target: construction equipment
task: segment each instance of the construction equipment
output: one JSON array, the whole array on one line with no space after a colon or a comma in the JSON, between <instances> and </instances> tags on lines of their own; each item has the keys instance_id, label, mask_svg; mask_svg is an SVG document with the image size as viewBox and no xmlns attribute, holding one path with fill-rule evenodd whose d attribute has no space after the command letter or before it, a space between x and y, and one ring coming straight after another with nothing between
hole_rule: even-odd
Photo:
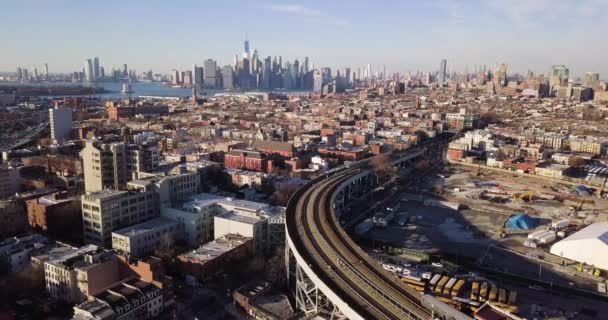
<instances>
[{"instance_id":1,"label":"construction equipment","mask_svg":"<svg viewBox=\"0 0 608 320\"><path fill-rule=\"evenodd\" d=\"M584 203L584 201L582 200L576 205L574 205L570 207L572 212L577 212L581 210Z\"/></svg>"},{"instance_id":2,"label":"construction equipment","mask_svg":"<svg viewBox=\"0 0 608 320\"><path fill-rule=\"evenodd\" d=\"M531 192L523 192L525 193L520 193L516 194L513 196L513 200L517 200L522 201L529 202L534 200L534 194Z\"/></svg>"},{"instance_id":3,"label":"construction equipment","mask_svg":"<svg viewBox=\"0 0 608 320\"><path fill-rule=\"evenodd\" d=\"M501 228L499 232L499 237L501 238L505 238L506 236L506 232L504 228Z\"/></svg>"}]
</instances>

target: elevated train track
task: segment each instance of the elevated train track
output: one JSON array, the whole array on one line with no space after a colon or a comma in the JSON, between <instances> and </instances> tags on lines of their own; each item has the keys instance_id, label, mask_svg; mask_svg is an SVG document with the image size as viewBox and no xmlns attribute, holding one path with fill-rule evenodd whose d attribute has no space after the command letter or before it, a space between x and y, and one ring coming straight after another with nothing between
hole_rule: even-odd
<instances>
[{"instance_id":1,"label":"elevated train track","mask_svg":"<svg viewBox=\"0 0 608 320\"><path fill-rule=\"evenodd\" d=\"M428 295L422 295L402 282L394 275L384 270L379 263L375 261L359 248L340 226L338 202L343 201L345 186L354 180L371 172L366 163L361 163L342 170L336 170L326 177L318 178L296 192L288 204L286 221L287 237L290 253L296 260L296 303L298 308L309 314L327 312L331 318L366 319L429 319L438 318L471 319ZM412 159L426 153L425 149L421 148L398 156L402 158ZM444 317L448 312L451 317Z\"/></svg>"}]
</instances>

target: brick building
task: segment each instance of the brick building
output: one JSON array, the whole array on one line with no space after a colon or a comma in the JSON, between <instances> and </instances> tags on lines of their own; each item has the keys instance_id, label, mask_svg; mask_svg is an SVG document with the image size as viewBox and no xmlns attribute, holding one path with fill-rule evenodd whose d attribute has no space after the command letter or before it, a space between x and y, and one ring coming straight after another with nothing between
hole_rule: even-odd
<instances>
[{"instance_id":1,"label":"brick building","mask_svg":"<svg viewBox=\"0 0 608 320\"><path fill-rule=\"evenodd\" d=\"M72 234L81 230L82 222L81 205L80 198L68 197L66 192L59 192L53 194L44 196L26 201L28 217L28 221L31 227L42 230L54 235L59 236L68 234ZM73 227L78 225L78 229Z\"/></svg>"},{"instance_id":2,"label":"brick building","mask_svg":"<svg viewBox=\"0 0 608 320\"><path fill-rule=\"evenodd\" d=\"M234 266L245 261L254 255L254 239L236 234L227 234L222 237L201 246L197 249L181 255L177 256L177 265L180 273L193 276L201 280L208 278L217 272L229 266Z\"/></svg>"},{"instance_id":3,"label":"brick building","mask_svg":"<svg viewBox=\"0 0 608 320\"><path fill-rule=\"evenodd\" d=\"M225 168L230 169L242 169L260 172L268 172L272 171L272 162L268 160L268 155L263 152L248 150L233 150L224 155L224 164Z\"/></svg>"},{"instance_id":4,"label":"brick building","mask_svg":"<svg viewBox=\"0 0 608 320\"><path fill-rule=\"evenodd\" d=\"M291 158L295 156L295 149L292 143L286 142L275 141L267 140L255 140L252 145L252 148L259 151L264 152L271 155L277 155L281 156L285 158Z\"/></svg>"},{"instance_id":5,"label":"brick building","mask_svg":"<svg viewBox=\"0 0 608 320\"><path fill-rule=\"evenodd\" d=\"M169 109L167 105L160 105L146 104L134 105L132 106L127 103L119 103L111 101L106 103L108 118L114 120L126 119L131 118L137 115L166 115L169 113Z\"/></svg>"}]
</instances>

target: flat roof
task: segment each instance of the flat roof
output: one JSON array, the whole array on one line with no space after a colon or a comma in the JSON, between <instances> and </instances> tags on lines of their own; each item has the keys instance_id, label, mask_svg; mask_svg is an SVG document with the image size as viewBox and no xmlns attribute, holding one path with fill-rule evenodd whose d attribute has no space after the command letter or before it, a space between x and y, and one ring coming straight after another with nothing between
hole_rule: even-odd
<instances>
[{"instance_id":1,"label":"flat roof","mask_svg":"<svg viewBox=\"0 0 608 320\"><path fill-rule=\"evenodd\" d=\"M236 248L254 239L250 237L245 237L240 235L234 234L229 234L222 237L214 240L205 244L194 250L187 253L180 255L189 259L196 260L203 263L214 259L219 256Z\"/></svg>"},{"instance_id":2,"label":"flat roof","mask_svg":"<svg viewBox=\"0 0 608 320\"><path fill-rule=\"evenodd\" d=\"M116 234L127 237L135 236L152 232L155 232L156 230L163 229L172 225L178 225L180 222L167 218L163 217L159 217L139 224L134 225L121 229L112 232L112 234Z\"/></svg>"},{"instance_id":3,"label":"flat roof","mask_svg":"<svg viewBox=\"0 0 608 320\"><path fill-rule=\"evenodd\" d=\"M261 217L254 217L235 214L233 211L229 211L215 216L217 218L225 219L229 220L248 224L253 225L261 220Z\"/></svg>"}]
</instances>

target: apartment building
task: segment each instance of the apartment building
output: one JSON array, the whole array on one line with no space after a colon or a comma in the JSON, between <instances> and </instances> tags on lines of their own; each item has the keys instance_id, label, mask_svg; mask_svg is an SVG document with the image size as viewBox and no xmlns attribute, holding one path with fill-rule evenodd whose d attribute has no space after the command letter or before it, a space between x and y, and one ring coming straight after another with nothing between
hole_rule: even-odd
<instances>
[{"instance_id":1,"label":"apartment building","mask_svg":"<svg viewBox=\"0 0 608 320\"><path fill-rule=\"evenodd\" d=\"M124 188L127 182L133 179L134 173L154 170L158 168L159 160L159 151L155 145L144 143L140 145L127 145L121 142L105 143L95 140L85 142L85 146L81 152L81 156L83 160L85 187L85 192L92 192L110 188L118 190Z\"/></svg>"},{"instance_id":2,"label":"apartment building","mask_svg":"<svg viewBox=\"0 0 608 320\"><path fill-rule=\"evenodd\" d=\"M99 245L110 246L112 238L111 234L113 231L146 221L158 216L158 202L157 195L150 183L134 181L129 184L129 190L123 191L107 189L95 192L90 192L81 196L83 220L83 230L85 243L90 243Z\"/></svg>"},{"instance_id":3,"label":"apartment building","mask_svg":"<svg viewBox=\"0 0 608 320\"><path fill-rule=\"evenodd\" d=\"M110 251L106 250L94 245L87 245L80 248L70 250L66 253L53 258L44 262L45 281L47 293L54 299L61 300L73 303L79 303L85 301L89 295L95 294L120 280L119 275L119 266L115 255Z\"/></svg>"},{"instance_id":4,"label":"apartment building","mask_svg":"<svg viewBox=\"0 0 608 320\"><path fill-rule=\"evenodd\" d=\"M571 151L576 152L583 152L598 155L602 154L605 150L607 143L603 141L595 140L597 139L581 138L569 139L569 146Z\"/></svg>"},{"instance_id":5,"label":"apartment building","mask_svg":"<svg viewBox=\"0 0 608 320\"><path fill-rule=\"evenodd\" d=\"M72 320L103 320L126 319L136 319L141 320L150 319L154 319L159 316L163 309L163 299L162 290L151 283L138 279L132 279L127 281L116 284L105 290L89 298L89 300L81 304L74 307L74 315Z\"/></svg>"}]
</instances>

